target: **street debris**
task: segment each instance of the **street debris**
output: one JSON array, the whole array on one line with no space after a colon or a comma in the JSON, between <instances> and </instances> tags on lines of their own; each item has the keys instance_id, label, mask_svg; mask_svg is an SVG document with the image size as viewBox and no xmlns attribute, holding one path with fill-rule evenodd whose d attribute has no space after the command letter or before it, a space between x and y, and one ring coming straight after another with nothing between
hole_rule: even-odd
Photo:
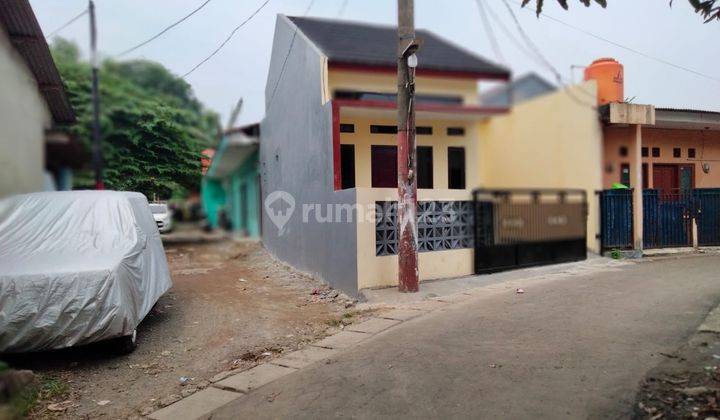
<instances>
[{"instance_id":1,"label":"street debris","mask_svg":"<svg viewBox=\"0 0 720 420\"><path fill-rule=\"evenodd\" d=\"M664 358L658 366L649 372L636 397L637 405L633 419L687 418L710 419L720 417L720 371L718 371L716 353L708 351L708 348L714 350L720 348L720 336L713 336L697 333L691 337L688 343L671 353L660 353Z\"/></svg>"},{"instance_id":2,"label":"street debris","mask_svg":"<svg viewBox=\"0 0 720 420\"><path fill-rule=\"evenodd\" d=\"M47 405L47 410L53 412L61 412L65 411L73 405L73 401L71 400L67 400L57 403L52 403Z\"/></svg>"},{"instance_id":3,"label":"street debris","mask_svg":"<svg viewBox=\"0 0 720 420\"><path fill-rule=\"evenodd\" d=\"M104 406L110 404L110 401L108 400L101 400L97 402L97 405L102 406Z\"/></svg>"},{"instance_id":4,"label":"street debris","mask_svg":"<svg viewBox=\"0 0 720 420\"><path fill-rule=\"evenodd\" d=\"M170 395L165 397L160 400L160 406L163 407L168 406L182 399L181 395L176 394L172 394Z\"/></svg>"},{"instance_id":5,"label":"street debris","mask_svg":"<svg viewBox=\"0 0 720 420\"><path fill-rule=\"evenodd\" d=\"M181 390L181 395L184 399L185 398L197 392L198 388L194 386L190 385L191 386L186 386L185 388Z\"/></svg>"},{"instance_id":6,"label":"street debris","mask_svg":"<svg viewBox=\"0 0 720 420\"><path fill-rule=\"evenodd\" d=\"M520 288L517 288L516 290L516 294L523 294L525 293L524 289Z\"/></svg>"},{"instance_id":7,"label":"street debris","mask_svg":"<svg viewBox=\"0 0 720 420\"><path fill-rule=\"evenodd\" d=\"M184 386L188 384L191 380L192 379L186 376L181 376L179 379L181 387L182 386Z\"/></svg>"},{"instance_id":8,"label":"street debris","mask_svg":"<svg viewBox=\"0 0 720 420\"><path fill-rule=\"evenodd\" d=\"M271 403L274 402L277 397L278 396L282 393L281 392L277 392L267 395L266 398L267 402Z\"/></svg>"}]
</instances>

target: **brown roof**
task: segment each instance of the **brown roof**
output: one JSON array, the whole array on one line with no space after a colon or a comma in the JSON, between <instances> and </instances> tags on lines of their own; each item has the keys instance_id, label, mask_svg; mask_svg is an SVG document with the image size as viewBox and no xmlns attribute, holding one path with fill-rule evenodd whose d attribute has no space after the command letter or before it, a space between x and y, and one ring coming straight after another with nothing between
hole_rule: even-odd
<instances>
[{"instance_id":1,"label":"brown roof","mask_svg":"<svg viewBox=\"0 0 720 420\"><path fill-rule=\"evenodd\" d=\"M39 89L46 101L55 122L60 123L69 123L75 121L75 115L69 101L60 76L47 43L31 6L28 0L9 0L2 2L0 9L0 24L6 32L12 44L25 61L36 79Z\"/></svg>"}]
</instances>

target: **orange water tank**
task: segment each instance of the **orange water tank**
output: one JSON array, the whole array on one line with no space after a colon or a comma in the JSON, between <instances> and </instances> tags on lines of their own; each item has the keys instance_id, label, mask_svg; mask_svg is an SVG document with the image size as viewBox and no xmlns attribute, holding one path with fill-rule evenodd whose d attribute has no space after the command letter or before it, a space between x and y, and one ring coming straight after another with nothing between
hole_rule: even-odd
<instances>
[{"instance_id":1,"label":"orange water tank","mask_svg":"<svg viewBox=\"0 0 720 420\"><path fill-rule=\"evenodd\" d=\"M596 80L598 87L598 103L602 105L614 102L624 102L624 70L623 65L613 58L601 58L593 62L590 66L585 69L584 76L584 80Z\"/></svg>"}]
</instances>

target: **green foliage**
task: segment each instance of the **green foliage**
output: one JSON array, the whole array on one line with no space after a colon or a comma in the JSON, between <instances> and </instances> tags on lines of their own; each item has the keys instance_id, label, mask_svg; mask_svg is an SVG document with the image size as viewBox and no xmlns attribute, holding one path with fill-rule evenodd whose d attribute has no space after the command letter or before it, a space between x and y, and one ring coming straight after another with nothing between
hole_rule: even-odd
<instances>
[{"instance_id":1,"label":"green foliage","mask_svg":"<svg viewBox=\"0 0 720 420\"><path fill-rule=\"evenodd\" d=\"M35 412L48 403L55 402L66 398L70 390L67 384L59 379L44 375L39 378L40 385L30 386L10 401L10 413L15 415L18 418L34 417Z\"/></svg>"},{"instance_id":2,"label":"green foliage","mask_svg":"<svg viewBox=\"0 0 720 420\"><path fill-rule=\"evenodd\" d=\"M716 4L719 0L688 0L688 1L697 13L701 14L705 19L706 23L713 20L720 20L720 6L716 6ZM605 8L607 5L607 0L578 0L587 7L589 7L593 1ZM543 12L544 0L535 0L536 12L538 16ZM556 0L564 9L568 10L568 0ZM522 5L523 7L530 3L532 0L522 0ZM672 7L673 0L669 0L669 3Z\"/></svg>"},{"instance_id":3,"label":"green foliage","mask_svg":"<svg viewBox=\"0 0 720 420\"><path fill-rule=\"evenodd\" d=\"M623 256L621 251L617 249L613 249L610 253L611 258L616 260L621 259L622 259L622 255Z\"/></svg>"},{"instance_id":4,"label":"green foliage","mask_svg":"<svg viewBox=\"0 0 720 420\"><path fill-rule=\"evenodd\" d=\"M200 150L215 145L219 123L217 115L204 109L201 103L193 96L191 88L185 81L173 75L159 63L141 60L120 63L108 60L101 65L100 79L102 151L105 165L104 177L106 188L110 189L142 192L151 198L156 194L163 199L198 188L201 177ZM91 66L82 60L77 46L65 40L59 39L53 43L52 52L62 76L71 102L78 117L78 122L68 128L90 149L92 121L91 86ZM93 172L89 168L75 175L75 188L93 188Z\"/></svg>"}]
</instances>

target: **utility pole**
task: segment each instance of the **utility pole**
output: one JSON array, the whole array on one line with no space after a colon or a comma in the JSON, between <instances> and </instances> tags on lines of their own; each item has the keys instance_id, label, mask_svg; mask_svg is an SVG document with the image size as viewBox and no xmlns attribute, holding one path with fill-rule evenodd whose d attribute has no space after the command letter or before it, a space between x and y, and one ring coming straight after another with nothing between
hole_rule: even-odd
<instances>
[{"instance_id":1,"label":"utility pole","mask_svg":"<svg viewBox=\"0 0 720 420\"><path fill-rule=\"evenodd\" d=\"M92 70L92 103L93 107L92 150L93 165L95 173L95 180L96 190L104 190L103 171L103 165L101 147L100 118L100 107L98 70L97 43L97 33L95 12L95 8L93 0L89 0L90 32L90 55Z\"/></svg>"},{"instance_id":2,"label":"utility pole","mask_svg":"<svg viewBox=\"0 0 720 420\"><path fill-rule=\"evenodd\" d=\"M420 44L415 38L414 17L414 0L398 0L398 93L397 97L398 119L398 192L399 196L398 205L399 244L398 248L399 264L399 281L398 288L400 292L419 292L419 283L417 240L417 187L415 107L414 101L415 83L415 68L417 64L415 53Z\"/></svg>"}]
</instances>

